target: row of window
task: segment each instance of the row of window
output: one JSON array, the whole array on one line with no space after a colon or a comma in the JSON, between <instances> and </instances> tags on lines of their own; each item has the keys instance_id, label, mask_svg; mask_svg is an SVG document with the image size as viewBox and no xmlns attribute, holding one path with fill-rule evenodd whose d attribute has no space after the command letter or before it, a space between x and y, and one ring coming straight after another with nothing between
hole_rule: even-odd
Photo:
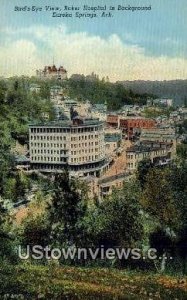
<instances>
[{"instance_id":1,"label":"row of window","mask_svg":"<svg viewBox=\"0 0 187 300\"><path fill-rule=\"evenodd\" d=\"M31 154L49 154L54 155L58 154L65 155L67 154L67 151L60 150L46 149L31 149ZM97 148L93 149L82 149L78 151L71 151L71 155L76 155L80 154L85 153L85 154L93 152L98 152L99 149Z\"/></svg>"},{"instance_id":2,"label":"row of window","mask_svg":"<svg viewBox=\"0 0 187 300\"><path fill-rule=\"evenodd\" d=\"M97 160L99 156L97 155L91 155L93 156L88 156L76 158L71 158L71 162L78 163L84 162Z\"/></svg>"},{"instance_id":3,"label":"row of window","mask_svg":"<svg viewBox=\"0 0 187 300\"><path fill-rule=\"evenodd\" d=\"M48 128L44 127L38 128L30 128L30 132L33 133L69 133L69 132L73 133L77 133L90 132L97 131L103 127L99 126L97 126L95 127L89 127L73 128Z\"/></svg>"},{"instance_id":4,"label":"row of window","mask_svg":"<svg viewBox=\"0 0 187 300\"><path fill-rule=\"evenodd\" d=\"M32 142L30 143L31 147L41 147L56 148L60 148L58 147L65 149L66 149L66 144L59 144L53 143L55 144L49 143L34 143Z\"/></svg>"},{"instance_id":5,"label":"row of window","mask_svg":"<svg viewBox=\"0 0 187 300\"><path fill-rule=\"evenodd\" d=\"M62 140L66 141L67 139L67 137L65 136L57 136L41 135L43 136L37 135L31 135L30 138L32 140L38 140L42 141L40 140L55 141L62 141ZM98 135L82 135L78 137L71 137L71 141L76 141L91 139L98 139Z\"/></svg>"},{"instance_id":6,"label":"row of window","mask_svg":"<svg viewBox=\"0 0 187 300\"><path fill-rule=\"evenodd\" d=\"M66 149L67 144L46 143L35 143L31 142L30 145L32 147L40 147L55 148L59 148ZM77 148L98 146L98 142L91 142L87 143L83 143L75 144L71 144L71 148Z\"/></svg>"},{"instance_id":7,"label":"row of window","mask_svg":"<svg viewBox=\"0 0 187 300\"><path fill-rule=\"evenodd\" d=\"M128 168L133 169L134 168L134 164L133 163L129 163L127 164ZM136 164L135 163L135 165L136 165Z\"/></svg>"},{"instance_id":8,"label":"row of window","mask_svg":"<svg viewBox=\"0 0 187 300\"><path fill-rule=\"evenodd\" d=\"M54 155L58 154L65 155L67 154L67 151L59 150L55 150L51 149L53 150L47 149L31 149L31 154L38 154L36 153L41 154L49 154Z\"/></svg>"},{"instance_id":9,"label":"row of window","mask_svg":"<svg viewBox=\"0 0 187 300\"><path fill-rule=\"evenodd\" d=\"M52 140L50 141L54 140L53 141L59 140L57 141L61 140L60 141L64 140L64 141L66 140L66 136L61 136L63 135L59 136L51 136L47 135L41 136L35 135L31 135L30 138L32 140L39 140L37 139L42 140L49 140L47 141Z\"/></svg>"},{"instance_id":10,"label":"row of window","mask_svg":"<svg viewBox=\"0 0 187 300\"><path fill-rule=\"evenodd\" d=\"M52 170L62 170L63 168L61 164L44 164L40 163L35 165L35 169ZM71 166L71 170L74 171L81 171L79 170L86 171L87 169L91 170L89 169L94 169L99 166L97 166L94 164L93 163L91 164L88 163L88 165L77 165ZM85 174L86 176L86 173Z\"/></svg>"},{"instance_id":11,"label":"row of window","mask_svg":"<svg viewBox=\"0 0 187 300\"><path fill-rule=\"evenodd\" d=\"M127 155L127 159L129 159L138 158L143 156L144 157L148 156L151 154L148 152L144 152L146 153L142 153L133 155Z\"/></svg>"},{"instance_id":12,"label":"row of window","mask_svg":"<svg viewBox=\"0 0 187 300\"><path fill-rule=\"evenodd\" d=\"M86 147L95 146L93 145L97 146L98 145L98 141L94 142L96 143L92 142L85 143L79 144L81 143L77 144L71 144L71 148L75 148Z\"/></svg>"},{"instance_id":13,"label":"row of window","mask_svg":"<svg viewBox=\"0 0 187 300\"><path fill-rule=\"evenodd\" d=\"M31 161L37 161L52 162L67 162L67 158L61 157L62 158L53 156L52 157L42 156L31 156Z\"/></svg>"},{"instance_id":14,"label":"row of window","mask_svg":"<svg viewBox=\"0 0 187 300\"><path fill-rule=\"evenodd\" d=\"M86 139L84 140L91 139L95 139L93 138L97 139L98 137L98 135L97 134L93 135L87 135L89 136L85 135L86 136L82 135L78 137L79 136L75 137L71 137L71 141L76 141Z\"/></svg>"},{"instance_id":15,"label":"row of window","mask_svg":"<svg viewBox=\"0 0 187 300\"><path fill-rule=\"evenodd\" d=\"M129 155L128 153L127 158L128 159L138 158L143 156L144 157L150 156L150 152L144 152L146 153L141 153L133 155L134 154ZM154 151L153 154L156 155L165 154L165 150L157 150L159 151Z\"/></svg>"},{"instance_id":16,"label":"row of window","mask_svg":"<svg viewBox=\"0 0 187 300\"><path fill-rule=\"evenodd\" d=\"M98 148L92 149L88 148L90 149L82 149L78 151L71 151L71 155L75 155L83 153L99 152L98 151L99 149Z\"/></svg>"},{"instance_id":17,"label":"row of window","mask_svg":"<svg viewBox=\"0 0 187 300\"><path fill-rule=\"evenodd\" d=\"M47 156L49 157L45 156L31 156L31 161L35 161L36 163L36 161L51 162L67 162L67 158L61 157L62 158L58 157L51 156L53 157ZM71 163L78 163L92 161L96 160L100 157L97 155L91 155L93 156L88 156L76 158L71 158Z\"/></svg>"}]
</instances>

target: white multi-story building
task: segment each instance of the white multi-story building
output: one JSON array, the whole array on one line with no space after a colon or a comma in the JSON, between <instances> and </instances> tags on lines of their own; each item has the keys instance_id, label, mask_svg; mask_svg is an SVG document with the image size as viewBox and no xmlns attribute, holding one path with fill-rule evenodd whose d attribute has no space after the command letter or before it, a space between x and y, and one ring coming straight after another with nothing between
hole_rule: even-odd
<instances>
[{"instance_id":1,"label":"white multi-story building","mask_svg":"<svg viewBox=\"0 0 187 300\"><path fill-rule=\"evenodd\" d=\"M108 162L105 153L104 130L104 124L96 119L83 119L77 118L71 121L64 121L56 123L30 125L29 130L30 161L32 169L36 169L42 172L51 172L62 171L66 165L67 166L71 176L84 176L91 175L98 176L108 168Z\"/></svg>"}]
</instances>

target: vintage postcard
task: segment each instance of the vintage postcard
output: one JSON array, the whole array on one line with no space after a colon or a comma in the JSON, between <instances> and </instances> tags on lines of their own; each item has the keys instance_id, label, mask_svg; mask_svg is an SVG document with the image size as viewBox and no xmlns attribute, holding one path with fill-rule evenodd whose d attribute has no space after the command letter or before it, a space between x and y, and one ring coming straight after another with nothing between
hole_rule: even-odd
<instances>
[{"instance_id":1,"label":"vintage postcard","mask_svg":"<svg viewBox=\"0 0 187 300\"><path fill-rule=\"evenodd\" d=\"M187 104L187 0L9 0L0 0L0 299L148 299L167 299L180 300L187 299Z\"/></svg>"}]
</instances>

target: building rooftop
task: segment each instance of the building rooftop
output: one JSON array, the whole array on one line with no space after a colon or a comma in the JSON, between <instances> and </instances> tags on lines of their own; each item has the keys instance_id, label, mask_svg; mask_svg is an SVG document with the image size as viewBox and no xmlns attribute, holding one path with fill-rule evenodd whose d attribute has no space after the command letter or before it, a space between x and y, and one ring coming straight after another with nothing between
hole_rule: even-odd
<instances>
[{"instance_id":1,"label":"building rooftop","mask_svg":"<svg viewBox=\"0 0 187 300\"><path fill-rule=\"evenodd\" d=\"M119 134L106 134L105 137L105 142L119 142L121 139L121 135Z\"/></svg>"},{"instance_id":2,"label":"building rooftop","mask_svg":"<svg viewBox=\"0 0 187 300\"><path fill-rule=\"evenodd\" d=\"M85 119L80 118L76 118L73 120L62 120L49 122L45 122L33 124L30 124L29 127L68 127L91 126L102 124L104 123L98 119L85 118Z\"/></svg>"},{"instance_id":3,"label":"building rooftop","mask_svg":"<svg viewBox=\"0 0 187 300\"><path fill-rule=\"evenodd\" d=\"M141 143L138 145L134 145L130 147L125 151L128 152L133 152L137 153L144 152L148 152L155 151L161 149L166 149L164 148L171 147L172 145L172 143L164 142L155 142L147 141L143 141L143 143Z\"/></svg>"}]
</instances>

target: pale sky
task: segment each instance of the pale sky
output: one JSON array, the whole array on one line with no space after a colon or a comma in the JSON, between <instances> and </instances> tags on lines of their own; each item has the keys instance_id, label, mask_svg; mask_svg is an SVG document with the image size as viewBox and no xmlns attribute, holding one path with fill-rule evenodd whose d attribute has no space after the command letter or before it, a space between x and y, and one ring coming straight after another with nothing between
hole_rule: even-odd
<instances>
[{"instance_id":1,"label":"pale sky","mask_svg":"<svg viewBox=\"0 0 187 300\"><path fill-rule=\"evenodd\" d=\"M101 77L108 76L111 81L124 80L158 80L187 79L187 0L131 0L127 1L103 0L98 1L64 0L39 1L35 0L0 0L0 9L1 13L0 24L0 76L27 75L35 75L35 70L52 64L54 58L56 66L62 65L67 69L69 77L73 73L86 74L94 72ZM116 3L125 6L151 6L151 11L114 11L112 18L58 18L52 17L52 12L44 11L47 5L63 8L67 5L81 6L85 4L92 6L112 5L117 7ZM28 8L33 5L42 8L42 12L14 11L15 6Z\"/></svg>"}]
</instances>

